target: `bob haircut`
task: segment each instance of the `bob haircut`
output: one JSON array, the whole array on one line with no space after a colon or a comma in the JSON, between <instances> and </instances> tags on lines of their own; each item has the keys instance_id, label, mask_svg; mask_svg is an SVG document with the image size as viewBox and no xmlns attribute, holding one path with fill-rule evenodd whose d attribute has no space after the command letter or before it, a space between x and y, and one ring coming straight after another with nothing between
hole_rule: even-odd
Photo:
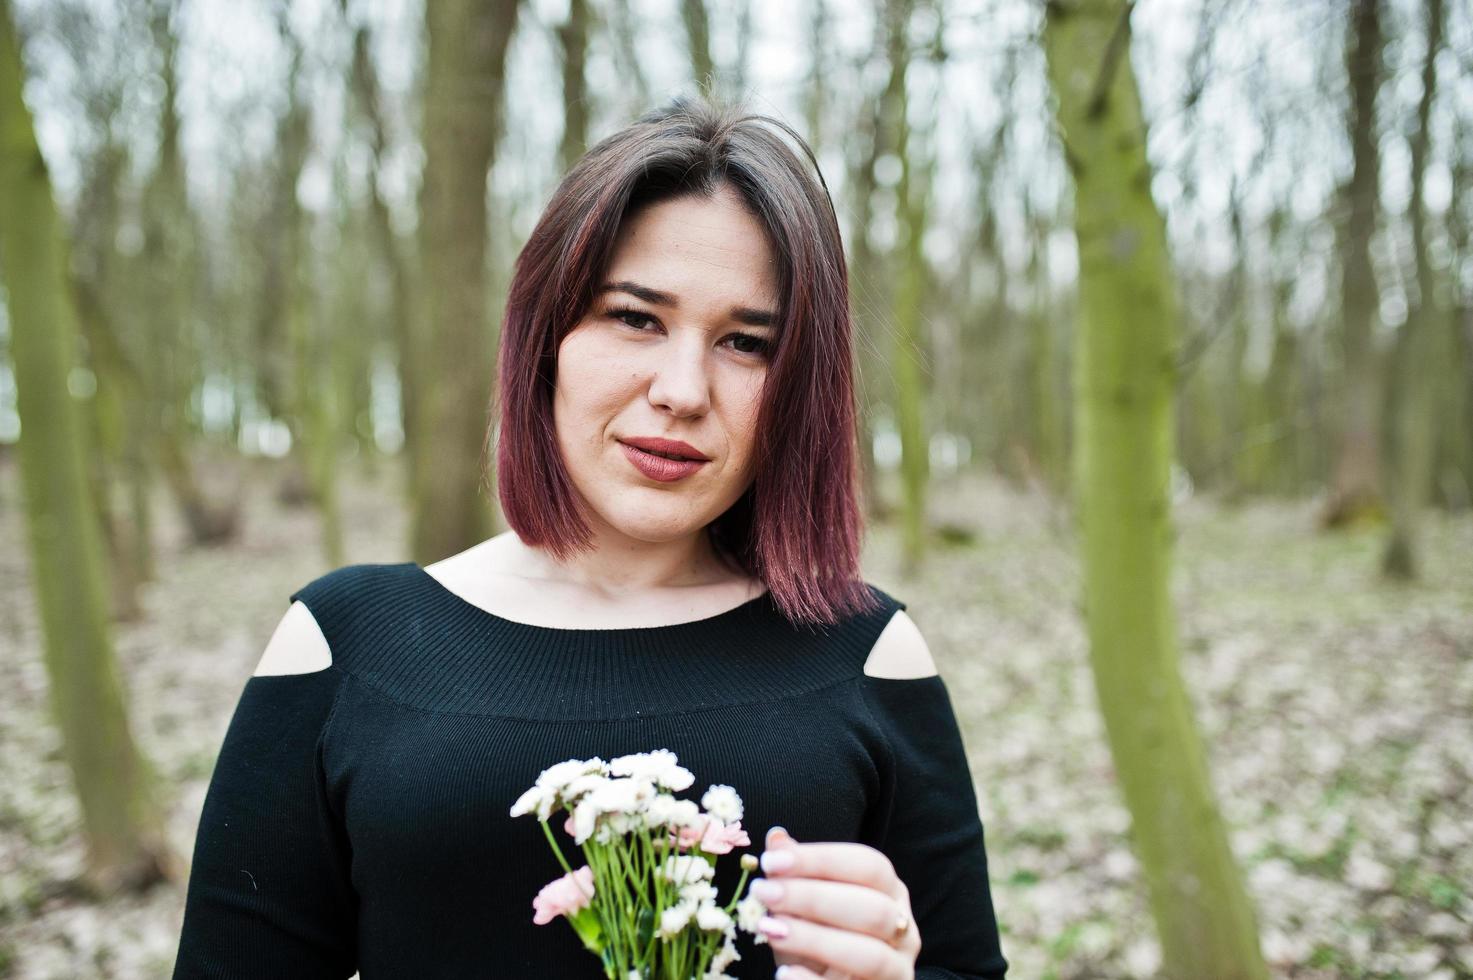
<instances>
[{"instance_id":1,"label":"bob haircut","mask_svg":"<svg viewBox=\"0 0 1473 980\"><path fill-rule=\"evenodd\" d=\"M711 197L724 183L733 188L764 227L779 267L778 332L763 384L756 424L753 483L729 509L707 526L715 552L728 565L763 581L780 612L793 624L833 624L845 616L878 608L877 599L863 580L859 562L863 517L858 497L857 424L851 341L853 331L845 259L834 206L811 149L789 126L773 118L700 98L678 97L597 143L564 175L515 262L499 344L498 375L491 416L500 428L488 433L482 456L483 486L490 444L495 444L497 495L507 521L526 544L543 548L561 560L590 547L591 532L557 446L552 408L559 344L587 313L607 270L622 220L647 204L683 196ZM812 174L778 132L762 124L769 123L792 137L814 165Z\"/></svg>"}]
</instances>

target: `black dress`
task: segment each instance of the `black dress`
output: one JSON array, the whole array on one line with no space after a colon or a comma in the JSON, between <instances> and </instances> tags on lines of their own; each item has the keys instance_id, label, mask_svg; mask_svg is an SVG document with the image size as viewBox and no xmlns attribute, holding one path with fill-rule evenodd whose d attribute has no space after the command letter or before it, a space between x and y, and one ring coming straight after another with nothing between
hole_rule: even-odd
<instances>
[{"instance_id":1,"label":"black dress","mask_svg":"<svg viewBox=\"0 0 1473 980\"><path fill-rule=\"evenodd\" d=\"M922 940L917 977L1001 978L1006 971L990 894L983 834L959 729L942 678L884 679L864 675L863 664L886 623L904 604L871 585L883 608L825 629L794 627L766 594L704 620L651 628L559 629L514 622L465 601L415 563L345 565L292 593L309 608L331 647L332 666L314 673L252 677L246 682L215 767L199 823L175 978L335 978L602 977L602 970L565 920L534 926L532 897L562 872L534 816L509 817L510 806L544 768L563 760L669 748L697 779L681 796L696 799L712 783L730 784L741 795L754 855L770 825L781 824L799 841L858 841L885 852L906 884ZM726 970L738 979L773 976L772 949L738 930L740 959ZM724 906L740 873L734 853L719 860L716 883Z\"/></svg>"}]
</instances>

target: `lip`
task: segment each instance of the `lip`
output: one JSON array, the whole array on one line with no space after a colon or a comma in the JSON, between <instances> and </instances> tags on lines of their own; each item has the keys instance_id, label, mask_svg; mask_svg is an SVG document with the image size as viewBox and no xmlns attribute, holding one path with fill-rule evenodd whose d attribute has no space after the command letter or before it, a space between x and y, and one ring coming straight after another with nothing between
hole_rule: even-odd
<instances>
[{"instance_id":1,"label":"lip","mask_svg":"<svg viewBox=\"0 0 1473 980\"><path fill-rule=\"evenodd\" d=\"M621 442L621 448L629 461L641 474L650 479L660 482L674 482L689 476L706 464L707 460L674 460L655 455L629 443Z\"/></svg>"},{"instance_id":2,"label":"lip","mask_svg":"<svg viewBox=\"0 0 1473 980\"><path fill-rule=\"evenodd\" d=\"M623 443L652 453L682 456L695 461L706 461L710 459L686 442L656 437L633 437L619 440Z\"/></svg>"}]
</instances>

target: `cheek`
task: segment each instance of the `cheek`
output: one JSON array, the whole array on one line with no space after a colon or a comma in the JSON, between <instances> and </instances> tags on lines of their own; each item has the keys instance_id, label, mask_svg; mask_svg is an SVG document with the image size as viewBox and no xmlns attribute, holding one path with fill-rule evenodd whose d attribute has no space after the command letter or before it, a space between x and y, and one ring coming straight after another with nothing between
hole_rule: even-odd
<instances>
[{"instance_id":1,"label":"cheek","mask_svg":"<svg viewBox=\"0 0 1473 980\"><path fill-rule=\"evenodd\" d=\"M573 441L597 441L605 428L627 402L632 382L630 371L597 342L597 337L575 333L565 340L559 351L554 398L554 419L561 438Z\"/></svg>"},{"instance_id":2,"label":"cheek","mask_svg":"<svg viewBox=\"0 0 1473 980\"><path fill-rule=\"evenodd\" d=\"M753 381L746 379L734 391L728 404L732 407L730 427L730 449L733 459L740 460L744 469L748 468L754 452L761 395L761 380Z\"/></svg>"}]
</instances>

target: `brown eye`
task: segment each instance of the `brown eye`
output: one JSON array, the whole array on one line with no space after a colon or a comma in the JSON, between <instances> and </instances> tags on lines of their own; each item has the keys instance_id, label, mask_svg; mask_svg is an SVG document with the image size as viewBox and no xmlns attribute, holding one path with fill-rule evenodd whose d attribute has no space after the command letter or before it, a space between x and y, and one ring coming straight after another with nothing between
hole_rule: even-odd
<instances>
[{"instance_id":1,"label":"brown eye","mask_svg":"<svg viewBox=\"0 0 1473 980\"><path fill-rule=\"evenodd\" d=\"M735 333L728 336L727 340L732 340L734 344L747 343L747 347L733 346L740 353L765 356L770 353L773 345L767 338L753 334Z\"/></svg>"},{"instance_id":2,"label":"brown eye","mask_svg":"<svg viewBox=\"0 0 1473 980\"><path fill-rule=\"evenodd\" d=\"M612 318L616 319L637 330L642 330L643 324L654 322L651 317L636 310L622 308L609 310L606 315Z\"/></svg>"}]
</instances>

